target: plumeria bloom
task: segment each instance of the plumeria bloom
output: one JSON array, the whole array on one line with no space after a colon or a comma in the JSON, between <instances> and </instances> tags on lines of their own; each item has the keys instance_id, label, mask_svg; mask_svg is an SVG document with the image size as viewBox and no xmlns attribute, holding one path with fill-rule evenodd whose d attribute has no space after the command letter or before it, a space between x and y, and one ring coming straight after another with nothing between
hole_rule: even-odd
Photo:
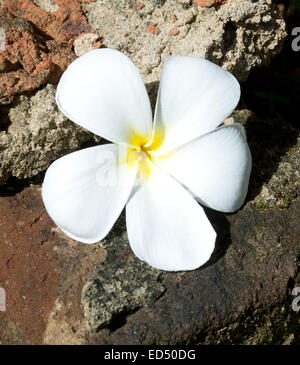
<instances>
[{"instance_id":1,"label":"plumeria bloom","mask_svg":"<svg viewBox=\"0 0 300 365\"><path fill-rule=\"evenodd\" d=\"M206 60L194 57L171 56L167 59L162 74L153 123L150 102L142 79L136 67L124 54L111 49L98 49L87 53L73 62L64 73L57 88L56 101L61 111L72 121L111 142L71 153L55 161L47 170L42 190L44 204L49 214L60 229L71 238L84 243L96 243L109 233L126 204L126 220L129 243L136 256L156 268L173 271L194 269L204 264L210 257L214 249L216 234L200 204L224 212L233 212L240 208L246 196L251 167L251 157L243 126L235 123L218 127L236 107L240 97L240 88L236 79L229 72Z\"/></svg>"}]
</instances>

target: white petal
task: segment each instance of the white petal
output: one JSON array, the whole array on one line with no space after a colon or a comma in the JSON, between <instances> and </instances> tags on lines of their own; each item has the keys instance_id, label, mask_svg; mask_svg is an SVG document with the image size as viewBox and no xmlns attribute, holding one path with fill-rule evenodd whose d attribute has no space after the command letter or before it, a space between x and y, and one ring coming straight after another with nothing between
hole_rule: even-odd
<instances>
[{"instance_id":1,"label":"white petal","mask_svg":"<svg viewBox=\"0 0 300 365\"><path fill-rule=\"evenodd\" d=\"M168 58L164 66L160 86L157 102L155 116L155 125L154 144L160 146L156 154L168 152L174 148L194 139L203 134L216 128L235 109L240 97L240 87L235 77L225 70L211 62L200 58L192 57L175 56Z\"/></svg>"},{"instance_id":2,"label":"white petal","mask_svg":"<svg viewBox=\"0 0 300 365\"><path fill-rule=\"evenodd\" d=\"M96 49L85 54L73 62L63 74L57 88L56 101L61 111L74 122L96 134L116 143L134 143L139 137L146 141L151 137L152 129L152 114L149 99L142 79L137 69L130 59L120 52L109 49Z\"/></svg>"},{"instance_id":3,"label":"white petal","mask_svg":"<svg viewBox=\"0 0 300 365\"><path fill-rule=\"evenodd\" d=\"M239 124L233 124L220 127L209 133L175 150L167 155L163 158L156 158L155 163L170 174L185 186L196 196L201 203L213 209L225 212L232 212L240 208L244 201L247 193L251 167L251 154L246 140L243 126Z\"/></svg>"},{"instance_id":4,"label":"white petal","mask_svg":"<svg viewBox=\"0 0 300 365\"><path fill-rule=\"evenodd\" d=\"M55 223L70 237L83 243L94 243L105 237L112 227L125 205L132 190L136 175L136 166L129 168L125 163L119 162L118 145L108 144L89 148L74 152L55 161L49 168L46 173L42 189L43 200L47 211Z\"/></svg>"},{"instance_id":5,"label":"white petal","mask_svg":"<svg viewBox=\"0 0 300 365\"><path fill-rule=\"evenodd\" d=\"M153 165L151 165L147 183L141 185L129 199L126 208L127 230L130 244L134 253L142 260L156 268L169 271L190 270L197 268L202 265L209 259L214 248L216 234L202 208L184 188L171 177Z\"/></svg>"}]
</instances>

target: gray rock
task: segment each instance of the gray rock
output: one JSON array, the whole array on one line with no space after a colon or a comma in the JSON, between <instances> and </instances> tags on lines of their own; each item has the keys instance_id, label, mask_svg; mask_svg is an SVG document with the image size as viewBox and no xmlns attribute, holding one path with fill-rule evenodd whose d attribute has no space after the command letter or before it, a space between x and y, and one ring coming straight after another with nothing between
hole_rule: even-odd
<instances>
[{"instance_id":1,"label":"gray rock","mask_svg":"<svg viewBox=\"0 0 300 365\"><path fill-rule=\"evenodd\" d=\"M163 63L169 55L176 55L197 56L206 58L224 67L230 71L240 80L245 80L253 67L267 63L271 57L280 51L283 41L286 36L285 23L276 12L271 4L271 0L260 0L256 1L248 0L229 0L223 5L217 7L205 8L200 7L189 1L176 1L168 0L155 5L153 1L147 0L143 1L144 7L138 11L133 5L133 1L123 0L99 0L96 2L84 4L90 25L100 34L104 37L104 45L121 51L128 55L138 67L147 83L157 82L160 78ZM152 23L160 29L160 34L154 34L147 32L147 26ZM176 27L180 32L175 36L170 34L170 29Z\"/></svg>"},{"instance_id":2,"label":"gray rock","mask_svg":"<svg viewBox=\"0 0 300 365\"><path fill-rule=\"evenodd\" d=\"M138 11L131 1L117 1L99 0L96 2L83 4L90 24L97 32L105 37L104 45L122 51L132 59L140 70L145 81L152 105L154 108L162 66L168 56L178 54L205 57L233 72L238 79L244 80L252 68L265 63L278 52L286 35L284 22L273 9L269 0L260 0L253 2L249 0L228 1L220 7L202 8L188 1L143 1L144 7ZM32 95L24 95L18 98L13 105L1 107L2 117L0 123L0 184L4 184L8 177L28 178L46 170L51 162L61 156L77 149L85 142L93 138L92 134L76 126L65 118L57 109L54 98L55 87L48 85ZM79 38L74 47L79 56L91 47L97 36L91 35L84 38ZM159 34L148 33L147 27L151 22L161 30ZM35 2L52 12L52 1L36 1ZM175 27L181 32L174 37L168 32Z\"/></svg>"},{"instance_id":3,"label":"gray rock","mask_svg":"<svg viewBox=\"0 0 300 365\"><path fill-rule=\"evenodd\" d=\"M89 132L69 121L58 109L55 100L55 93L56 87L50 84L30 96L26 95L22 95L18 97L14 104L9 107L1 107L2 121L6 121L5 130L0 131L0 183L4 183L10 175L19 178L27 178L32 177L45 170L52 161L71 151L75 151L86 141L93 139L93 135Z\"/></svg>"},{"instance_id":4,"label":"gray rock","mask_svg":"<svg viewBox=\"0 0 300 365\"><path fill-rule=\"evenodd\" d=\"M93 331L96 331L103 327L113 328L114 320L116 317L118 325L122 316L125 318L130 314L135 312L139 309L152 304L163 295L165 288L161 283L162 272L150 267L131 254L125 241L116 237L113 241L108 242L103 246L107 251L108 256L103 264L100 264L97 274L88 281L83 288L82 295L82 304L88 328ZM123 253L119 256L120 251Z\"/></svg>"},{"instance_id":5,"label":"gray rock","mask_svg":"<svg viewBox=\"0 0 300 365\"><path fill-rule=\"evenodd\" d=\"M94 49L95 49L94 43L98 40L99 40L99 36L97 34L91 33L86 33L82 35L74 41L74 50L75 54L79 57L85 53Z\"/></svg>"}]
</instances>

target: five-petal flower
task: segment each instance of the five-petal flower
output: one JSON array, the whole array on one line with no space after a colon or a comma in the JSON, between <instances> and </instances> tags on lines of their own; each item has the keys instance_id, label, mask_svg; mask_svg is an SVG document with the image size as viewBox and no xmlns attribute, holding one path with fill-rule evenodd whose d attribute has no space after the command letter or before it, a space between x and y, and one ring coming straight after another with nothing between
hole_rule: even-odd
<instances>
[{"instance_id":1,"label":"five-petal flower","mask_svg":"<svg viewBox=\"0 0 300 365\"><path fill-rule=\"evenodd\" d=\"M104 238L109 232L125 206L128 237L132 250L142 260L159 269L174 271L195 269L206 262L214 249L216 234L202 208L194 198L207 207L226 212L232 212L240 208L246 196L251 168L251 157L243 126L235 124L218 127L237 105L240 95L240 88L237 81L231 74L209 61L194 57L169 56L164 66L157 101L153 126L150 103L142 78L133 63L122 53L107 48L91 51L74 61L63 74L57 89L56 100L61 111L72 121L114 143L101 145L74 152L55 161L47 170L42 190L45 207L56 224L71 238L86 243L94 243Z\"/></svg>"}]
</instances>

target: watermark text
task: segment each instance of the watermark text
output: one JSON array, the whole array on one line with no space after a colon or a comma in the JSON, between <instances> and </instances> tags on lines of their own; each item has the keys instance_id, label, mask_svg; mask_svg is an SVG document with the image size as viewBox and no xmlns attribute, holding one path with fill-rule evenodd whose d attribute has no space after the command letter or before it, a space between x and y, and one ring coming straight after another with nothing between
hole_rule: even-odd
<instances>
[{"instance_id":1,"label":"watermark text","mask_svg":"<svg viewBox=\"0 0 300 365\"><path fill-rule=\"evenodd\" d=\"M1 288L0 286L0 311L6 311L6 294L4 288Z\"/></svg>"},{"instance_id":2,"label":"watermark text","mask_svg":"<svg viewBox=\"0 0 300 365\"><path fill-rule=\"evenodd\" d=\"M300 287L297 287L293 288L291 295L295 296L295 297L292 302L292 310L296 312L299 312L300 310Z\"/></svg>"}]
</instances>

